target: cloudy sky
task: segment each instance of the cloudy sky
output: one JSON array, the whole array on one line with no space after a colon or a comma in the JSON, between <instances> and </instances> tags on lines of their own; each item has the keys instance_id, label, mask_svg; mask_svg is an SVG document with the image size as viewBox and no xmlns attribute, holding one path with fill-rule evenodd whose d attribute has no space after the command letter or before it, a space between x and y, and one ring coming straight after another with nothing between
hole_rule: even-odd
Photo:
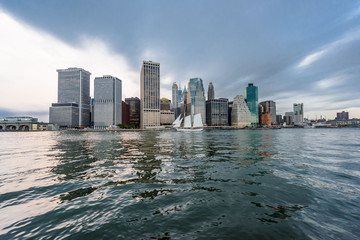
<instances>
[{"instance_id":1,"label":"cloudy sky","mask_svg":"<svg viewBox=\"0 0 360 240\"><path fill-rule=\"evenodd\" d=\"M216 97L225 97L231 100L238 94L242 94L250 81L259 87L259 101L275 100L278 114L292 110L292 103L304 102L305 117L313 118L323 116L333 119L338 111L350 111L350 117L360 117L360 1L311 1L262 0L254 1L186 0L170 1L166 0L146 1L56 0L52 1L44 0L0 0L0 116L29 115L48 121L48 109L52 102L57 102L57 68L80 67L92 72L91 80L98 76L111 74L123 80L123 97L139 96L140 71L142 60L151 60L161 63L161 96L171 98L171 86L173 82L181 83L183 87L191 77L202 77L207 91L209 81L213 81Z\"/></svg>"}]
</instances>

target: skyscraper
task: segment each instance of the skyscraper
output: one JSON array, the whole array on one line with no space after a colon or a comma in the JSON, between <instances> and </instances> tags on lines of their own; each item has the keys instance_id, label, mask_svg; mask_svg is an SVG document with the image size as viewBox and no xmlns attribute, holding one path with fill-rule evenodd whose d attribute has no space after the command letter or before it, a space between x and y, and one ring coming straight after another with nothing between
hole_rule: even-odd
<instances>
[{"instance_id":1,"label":"skyscraper","mask_svg":"<svg viewBox=\"0 0 360 240\"><path fill-rule=\"evenodd\" d=\"M187 103L189 104L190 102L191 106L191 115L193 116L200 112L202 120L204 127L206 124L206 114L205 97L204 93L203 82L201 78L191 78L189 81L188 86L188 90L187 99L188 97Z\"/></svg>"},{"instance_id":2,"label":"skyscraper","mask_svg":"<svg viewBox=\"0 0 360 240\"><path fill-rule=\"evenodd\" d=\"M297 123L304 122L303 111L303 103L295 103L293 104L294 110L294 123Z\"/></svg>"},{"instance_id":3,"label":"skyscraper","mask_svg":"<svg viewBox=\"0 0 360 240\"><path fill-rule=\"evenodd\" d=\"M172 105L171 107L172 109L176 109L178 106L178 84L177 86L176 82L174 82L172 88Z\"/></svg>"},{"instance_id":4,"label":"skyscraper","mask_svg":"<svg viewBox=\"0 0 360 240\"><path fill-rule=\"evenodd\" d=\"M207 100L206 103L206 122L208 126L228 126L228 99L224 98L219 98L221 99L215 99Z\"/></svg>"},{"instance_id":5,"label":"skyscraper","mask_svg":"<svg viewBox=\"0 0 360 240\"><path fill-rule=\"evenodd\" d=\"M208 88L208 100L216 99L215 98L214 87L212 81L210 81Z\"/></svg>"},{"instance_id":6,"label":"skyscraper","mask_svg":"<svg viewBox=\"0 0 360 240\"><path fill-rule=\"evenodd\" d=\"M182 97L182 91L180 88L178 91L178 106L176 107L181 107Z\"/></svg>"},{"instance_id":7,"label":"skyscraper","mask_svg":"<svg viewBox=\"0 0 360 240\"><path fill-rule=\"evenodd\" d=\"M349 120L349 112L341 111L343 112L338 112L337 115L336 120Z\"/></svg>"},{"instance_id":8,"label":"skyscraper","mask_svg":"<svg viewBox=\"0 0 360 240\"><path fill-rule=\"evenodd\" d=\"M63 128L84 127L88 127L90 122L90 77L91 73L83 69L79 68L70 68L66 69L61 69L57 70L58 74L58 103L53 103L49 110L49 122L55 124L59 125L59 127Z\"/></svg>"},{"instance_id":9,"label":"skyscraper","mask_svg":"<svg viewBox=\"0 0 360 240\"><path fill-rule=\"evenodd\" d=\"M231 115L231 126L242 128L246 127L251 125L251 114L243 96L244 95L237 95L234 99L233 101Z\"/></svg>"},{"instance_id":10,"label":"skyscraper","mask_svg":"<svg viewBox=\"0 0 360 240\"><path fill-rule=\"evenodd\" d=\"M116 125L122 123L122 81L115 77L107 75L101 77L96 77L94 81L94 128L105 128L111 125Z\"/></svg>"},{"instance_id":11,"label":"skyscraper","mask_svg":"<svg viewBox=\"0 0 360 240\"><path fill-rule=\"evenodd\" d=\"M132 125L136 125L134 126L139 127L140 125L140 99L136 97L133 97L129 98L125 98L125 102L129 105L129 123Z\"/></svg>"},{"instance_id":12,"label":"skyscraper","mask_svg":"<svg viewBox=\"0 0 360 240\"><path fill-rule=\"evenodd\" d=\"M140 113L141 128L148 128L160 126L160 63L156 63L151 61L143 61L140 77L140 96L141 100Z\"/></svg>"},{"instance_id":13,"label":"skyscraper","mask_svg":"<svg viewBox=\"0 0 360 240\"><path fill-rule=\"evenodd\" d=\"M259 104L259 123L262 125L266 125L277 124L276 117L276 105L274 101L264 101Z\"/></svg>"},{"instance_id":14,"label":"skyscraper","mask_svg":"<svg viewBox=\"0 0 360 240\"><path fill-rule=\"evenodd\" d=\"M245 90L245 97L247 105L251 114L251 122L253 125L257 125L259 122L258 115L258 87L253 85L253 83L249 83Z\"/></svg>"}]
</instances>

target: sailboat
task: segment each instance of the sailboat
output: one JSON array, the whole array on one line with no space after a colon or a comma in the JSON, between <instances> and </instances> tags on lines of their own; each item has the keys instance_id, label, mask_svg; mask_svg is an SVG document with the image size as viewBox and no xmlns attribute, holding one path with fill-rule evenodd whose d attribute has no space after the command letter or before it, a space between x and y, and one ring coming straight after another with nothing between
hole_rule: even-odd
<instances>
[{"instance_id":1,"label":"sailboat","mask_svg":"<svg viewBox=\"0 0 360 240\"><path fill-rule=\"evenodd\" d=\"M180 116L175 120L173 124L174 128L176 128L177 131L202 131L203 129L203 127L201 115L199 112L198 114L194 115L194 121L192 125L191 120L191 115L185 117L184 122L183 128L180 127L181 123Z\"/></svg>"}]
</instances>

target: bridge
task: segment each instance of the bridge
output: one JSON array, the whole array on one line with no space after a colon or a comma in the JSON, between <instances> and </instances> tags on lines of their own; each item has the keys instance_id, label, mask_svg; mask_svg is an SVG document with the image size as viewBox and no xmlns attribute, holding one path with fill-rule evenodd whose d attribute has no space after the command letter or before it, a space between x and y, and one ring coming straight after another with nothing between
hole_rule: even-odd
<instances>
[{"instance_id":1,"label":"bridge","mask_svg":"<svg viewBox=\"0 0 360 240\"><path fill-rule=\"evenodd\" d=\"M32 130L33 124L37 123L38 121L38 119L37 118L27 117L8 117L6 118L0 118L0 131L27 131Z\"/></svg>"}]
</instances>

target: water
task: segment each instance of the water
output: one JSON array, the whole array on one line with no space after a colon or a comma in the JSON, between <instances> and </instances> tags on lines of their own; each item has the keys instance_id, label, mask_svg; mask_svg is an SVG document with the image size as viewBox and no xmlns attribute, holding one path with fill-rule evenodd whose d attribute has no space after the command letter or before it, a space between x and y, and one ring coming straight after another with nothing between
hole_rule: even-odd
<instances>
[{"instance_id":1,"label":"water","mask_svg":"<svg viewBox=\"0 0 360 240\"><path fill-rule=\"evenodd\" d=\"M0 239L189 239L360 239L360 129L282 129L274 130L206 131L193 133L185 132L132 132L114 133L102 132L90 133L68 132L0 132Z\"/></svg>"}]
</instances>

